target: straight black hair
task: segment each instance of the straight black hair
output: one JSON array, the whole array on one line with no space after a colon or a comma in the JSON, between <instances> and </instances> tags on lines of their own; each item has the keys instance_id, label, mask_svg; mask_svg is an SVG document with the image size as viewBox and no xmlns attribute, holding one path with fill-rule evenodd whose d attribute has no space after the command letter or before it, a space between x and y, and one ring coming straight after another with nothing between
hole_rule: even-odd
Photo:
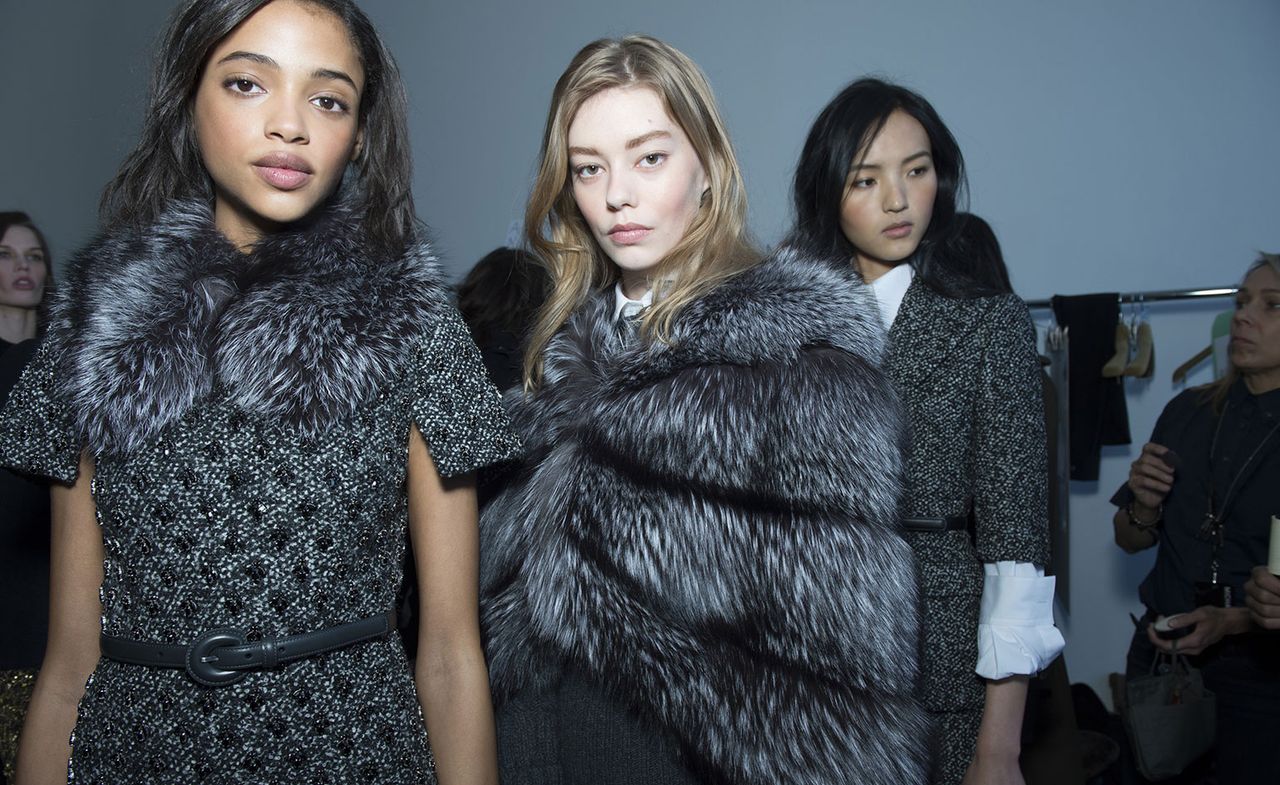
<instances>
[{"instance_id":1,"label":"straight black hair","mask_svg":"<svg viewBox=\"0 0 1280 785\"><path fill-rule=\"evenodd\" d=\"M490 252L477 263L458 287L458 307L476 342L483 347L504 331L523 341L550 289L551 280L545 269L532 254L516 248L500 247Z\"/></svg>"},{"instance_id":2,"label":"straight black hair","mask_svg":"<svg viewBox=\"0 0 1280 785\"><path fill-rule=\"evenodd\" d=\"M972 213L962 212L956 214L956 228L952 235L939 252L941 266L994 293L1012 294L1013 290L1007 266L998 240L993 230L985 220Z\"/></svg>"},{"instance_id":3,"label":"straight black hair","mask_svg":"<svg viewBox=\"0 0 1280 785\"><path fill-rule=\"evenodd\" d=\"M155 60L150 97L139 142L104 191L99 213L103 224L147 225L155 221L173 200L191 199L212 203L213 188L200 156L193 127L192 105L201 74L211 52L234 28L271 0L188 0L171 18ZM353 167L361 179L358 190L363 203L363 228L369 243L385 253L398 256L415 234L415 217L411 191L412 169L407 127L407 102L398 68L367 16L352 0L302 0L334 14L343 22L357 51L366 76L359 109L359 121L364 141Z\"/></svg>"},{"instance_id":4,"label":"straight black hair","mask_svg":"<svg viewBox=\"0 0 1280 785\"><path fill-rule=\"evenodd\" d=\"M840 212L850 168L860 161L893 112L903 111L922 125L929 139L938 185L930 224L910 262L925 285L945 296L970 297L994 293L957 272L949 275L937 251L947 242L953 232L956 213L967 201L967 184L963 157L957 142L932 105L920 95L904 87L874 78L862 78L846 86L820 113L809 132L795 172L793 194L795 221L787 242L842 264L850 263L857 252L840 227Z\"/></svg>"}]
</instances>

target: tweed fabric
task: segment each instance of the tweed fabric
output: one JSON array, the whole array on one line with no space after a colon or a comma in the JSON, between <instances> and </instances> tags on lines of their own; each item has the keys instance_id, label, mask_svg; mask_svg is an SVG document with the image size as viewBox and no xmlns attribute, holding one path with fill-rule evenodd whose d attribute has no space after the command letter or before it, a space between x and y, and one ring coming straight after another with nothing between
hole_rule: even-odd
<instances>
[{"instance_id":1,"label":"tweed fabric","mask_svg":"<svg viewBox=\"0 0 1280 785\"><path fill-rule=\"evenodd\" d=\"M72 482L82 444L96 457L93 493L103 541L102 628L108 635L183 644L212 629L234 627L252 640L322 629L393 609L405 545L407 440L411 425L419 428L442 475L457 475L511 455L518 445L464 325L447 302L428 252L420 247L384 264L354 254L352 239L332 226L308 228L301 237L283 237L245 257L217 241L209 217L186 211L151 229L150 239L109 237L78 257L46 340L0 415L0 463ZM101 661L87 684L73 735L70 781L90 783L373 782L415 784L434 782L433 764L409 668L396 635L249 675L229 688L200 688L183 672ZM152 284L173 280L177 270L194 282L196 293ZM127 297L109 304L95 300L105 290Z\"/></svg>"},{"instance_id":2,"label":"tweed fabric","mask_svg":"<svg viewBox=\"0 0 1280 785\"><path fill-rule=\"evenodd\" d=\"M26 710L30 700L37 674L36 669L9 669L0 671L0 764L3 768L3 782L13 782L15 777L15 765L17 748Z\"/></svg>"},{"instance_id":3,"label":"tweed fabric","mask_svg":"<svg viewBox=\"0 0 1280 785\"><path fill-rule=\"evenodd\" d=\"M529 692L546 691L570 670L672 745L698 781L739 785L829 785L852 782L922 783L928 745L924 718L911 694L915 682L916 592L911 552L899 533L898 504L902 444L897 402L878 366L883 339L871 294L846 270L786 250L689 304L673 322L670 342L645 342L632 328L616 329L613 292L603 291L571 318L547 349L545 381L535 393L509 392L509 409L528 450L526 461L482 516L482 622L499 716ZM523 770L503 769L507 785L538 781ZM503 735L499 745L525 745L528 739Z\"/></svg>"},{"instance_id":4,"label":"tweed fabric","mask_svg":"<svg viewBox=\"0 0 1280 785\"><path fill-rule=\"evenodd\" d=\"M931 290L918 277L911 283L891 330L884 368L902 399L908 422L910 444L903 501L903 515L926 517L973 515L974 532L907 533L918 562L921 600L921 698L943 736L934 782L958 783L971 757L985 696L985 683L976 674L978 617L984 578L981 563L1007 560L1048 564L1047 457L1042 390L1032 325L1025 305L1013 295L964 299L947 298Z\"/></svg>"}]
</instances>

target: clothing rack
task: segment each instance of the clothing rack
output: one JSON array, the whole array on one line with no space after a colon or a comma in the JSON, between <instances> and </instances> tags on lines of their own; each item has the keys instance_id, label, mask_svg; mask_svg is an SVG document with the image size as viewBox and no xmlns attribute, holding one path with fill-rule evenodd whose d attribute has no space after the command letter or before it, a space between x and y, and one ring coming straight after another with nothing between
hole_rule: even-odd
<instances>
[{"instance_id":1,"label":"clothing rack","mask_svg":"<svg viewBox=\"0 0 1280 785\"><path fill-rule=\"evenodd\" d=\"M1118 300L1121 304L1192 299L1207 297L1214 297L1233 296L1238 290L1234 287L1213 288L1124 293L1118 295ZM1051 299L1026 300L1027 307L1032 310L1043 309L1048 309L1052 307Z\"/></svg>"}]
</instances>

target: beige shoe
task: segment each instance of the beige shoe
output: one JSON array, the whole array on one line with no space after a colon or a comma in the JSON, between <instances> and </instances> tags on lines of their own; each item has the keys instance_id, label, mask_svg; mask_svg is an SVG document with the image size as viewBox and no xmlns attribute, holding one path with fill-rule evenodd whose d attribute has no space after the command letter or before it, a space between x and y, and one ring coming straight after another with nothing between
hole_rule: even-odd
<instances>
[{"instance_id":1,"label":"beige shoe","mask_svg":"<svg viewBox=\"0 0 1280 785\"><path fill-rule=\"evenodd\" d=\"M1102 369L1102 377L1107 378L1115 378L1123 375L1129 363L1129 330L1122 320L1116 324L1115 339L1115 355L1106 362Z\"/></svg>"}]
</instances>

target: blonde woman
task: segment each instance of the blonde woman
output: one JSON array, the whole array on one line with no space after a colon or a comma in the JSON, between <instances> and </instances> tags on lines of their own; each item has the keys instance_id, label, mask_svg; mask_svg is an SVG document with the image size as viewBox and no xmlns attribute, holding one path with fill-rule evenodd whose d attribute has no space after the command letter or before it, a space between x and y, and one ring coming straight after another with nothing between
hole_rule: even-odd
<instances>
[{"instance_id":1,"label":"blonde woman","mask_svg":"<svg viewBox=\"0 0 1280 785\"><path fill-rule=\"evenodd\" d=\"M896 529L901 458L897 404L877 365L882 343L872 302L849 271L785 250L764 259L747 240L743 180L706 78L684 54L650 37L594 41L577 54L555 87L525 226L531 246L551 271L552 291L530 336L523 389L510 394L507 407L527 445L526 459L482 517L482 622L498 714L500 768L504 783L776 783L920 782L925 764L924 722L910 695L916 669L915 584L910 551Z\"/></svg>"}]
</instances>

